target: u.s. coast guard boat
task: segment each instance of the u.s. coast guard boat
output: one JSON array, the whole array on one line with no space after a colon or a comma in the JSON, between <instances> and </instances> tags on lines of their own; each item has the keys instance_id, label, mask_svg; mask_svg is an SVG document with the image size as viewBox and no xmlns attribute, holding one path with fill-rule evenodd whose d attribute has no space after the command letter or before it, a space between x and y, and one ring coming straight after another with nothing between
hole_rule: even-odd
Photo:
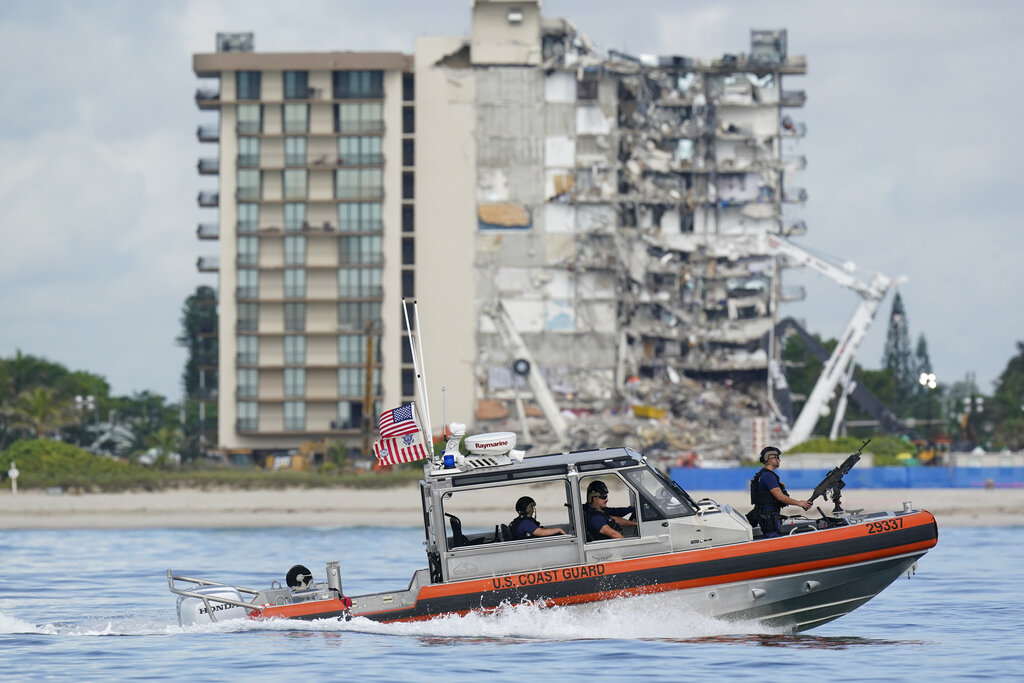
<instances>
[{"instance_id":1,"label":"u.s. coast guard boat","mask_svg":"<svg viewBox=\"0 0 1024 683\"><path fill-rule=\"evenodd\" d=\"M831 621L864 604L914 565L938 541L934 515L905 503L902 510L865 513L836 509L816 520L803 516L786 519L783 537L763 539L738 510L710 499L696 500L650 464L643 455L626 447L526 457L516 451L514 434L497 433L466 439L469 455L430 459L420 484L428 566L415 571L405 589L350 596L343 594L339 562L327 563L325 580L317 582L301 564L266 589L245 588L167 572L170 590L178 596L178 613L181 624L245 617L311 619L362 617L381 622L409 621L497 608L504 604L576 605L632 596L673 592L687 608L716 617L759 621L773 627L802 631ZM520 496L531 496L542 509L546 528L560 527L566 534L509 541L501 518L491 528L463 529L459 515L476 508L483 499L507 501L508 511ZM607 486L612 505L634 508L635 527L626 527L623 538L589 540L585 530L584 493L596 478ZM842 484L839 467L826 478L835 496Z\"/></svg>"}]
</instances>

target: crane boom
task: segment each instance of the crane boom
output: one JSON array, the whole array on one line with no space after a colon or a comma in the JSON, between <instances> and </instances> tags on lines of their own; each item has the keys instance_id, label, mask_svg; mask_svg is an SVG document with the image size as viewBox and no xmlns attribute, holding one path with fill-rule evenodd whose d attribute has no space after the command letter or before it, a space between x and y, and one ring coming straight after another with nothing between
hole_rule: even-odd
<instances>
[{"instance_id":1,"label":"crane boom","mask_svg":"<svg viewBox=\"0 0 1024 683\"><path fill-rule=\"evenodd\" d=\"M513 360L525 360L527 366L525 375L534 397L554 432L558 447L568 446L568 429L566 421L561 414L549 388L523 339L516 330L510 316L500 300L496 300L485 306L482 312L490 318Z\"/></svg>"},{"instance_id":2,"label":"crane boom","mask_svg":"<svg viewBox=\"0 0 1024 683\"><path fill-rule=\"evenodd\" d=\"M819 258L786 240L774 235L764 235L766 252L782 256L797 265L805 265L845 287L852 289L860 295L861 299L835 349L827 361L801 412L794 422L783 448L788 448L809 438L819 418L823 414L837 387L850 370L858 348L869 330L881 302L889 290L899 281L876 272L870 282L866 283L854 276L850 269L844 269Z\"/></svg>"}]
</instances>

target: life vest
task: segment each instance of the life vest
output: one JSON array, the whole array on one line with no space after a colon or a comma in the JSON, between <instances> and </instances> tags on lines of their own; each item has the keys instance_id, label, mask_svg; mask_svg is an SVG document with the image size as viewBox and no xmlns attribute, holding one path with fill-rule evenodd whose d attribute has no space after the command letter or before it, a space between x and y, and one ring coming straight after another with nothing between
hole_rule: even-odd
<instances>
[{"instance_id":1,"label":"life vest","mask_svg":"<svg viewBox=\"0 0 1024 683\"><path fill-rule=\"evenodd\" d=\"M770 491L765 489L759 485L759 481L762 474L767 471L772 471L765 467L758 471L750 481L750 496L751 504L757 506L782 508L782 504L772 495ZM787 490L780 480L779 485L784 495L789 495Z\"/></svg>"}]
</instances>

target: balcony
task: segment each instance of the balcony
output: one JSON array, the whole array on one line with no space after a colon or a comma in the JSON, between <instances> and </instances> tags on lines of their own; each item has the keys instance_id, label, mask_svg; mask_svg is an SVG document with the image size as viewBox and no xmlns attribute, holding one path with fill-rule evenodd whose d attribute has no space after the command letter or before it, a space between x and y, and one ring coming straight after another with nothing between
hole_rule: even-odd
<instances>
[{"instance_id":1,"label":"balcony","mask_svg":"<svg viewBox=\"0 0 1024 683\"><path fill-rule=\"evenodd\" d=\"M196 135L199 142L219 142L219 127L215 125L201 125L197 127Z\"/></svg>"},{"instance_id":2,"label":"balcony","mask_svg":"<svg viewBox=\"0 0 1024 683\"><path fill-rule=\"evenodd\" d=\"M200 256L197 260L197 270L200 272L211 273L219 271L219 256Z\"/></svg>"},{"instance_id":3,"label":"balcony","mask_svg":"<svg viewBox=\"0 0 1024 683\"><path fill-rule=\"evenodd\" d=\"M806 296L806 289L802 286L785 286L781 288L779 298L781 302L796 302L805 300Z\"/></svg>"},{"instance_id":4,"label":"balcony","mask_svg":"<svg viewBox=\"0 0 1024 683\"><path fill-rule=\"evenodd\" d=\"M197 169L200 175L217 175L219 172L219 159L213 158L202 158L198 160Z\"/></svg>"},{"instance_id":5,"label":"balcony","mask_svg":"<svg viewBox=\"0 0 1024 683\"><path fill-rule=\"evenodd\" d=\"M806 91L783 91L780 95L779 102L780 106L785 107L803 107L806 103Z\"/></svg>"},{"instance_id":6,"label":"balcony","mask_svg":"<svg viewBox=\"0 0 1024 683\"><path fill-rule=\"evenodd\" d=\"M198 195L198 206L205 208L216 208L219 204L219 192L211 191L201 191Z\"/></svg>"},{"instance_id":7,"label":"balcony","mask_svg":"<svg viewBox=\"0 0 1024 683\"><path fill-rule=\"evenodd\" d=\"M199 400L216 400L219 391L214 387L201 387L196 390L194 397Z\"/></svg>"},{"instance_id":8,"label":"balcony","mask_svg":"<svg viewBox=\"0 0 1024 683\"><path fill-rule=\"evenodd\" d=\"M198 352L195 357L195 361L198 367L206 369L215 368L218 366L218 356L216 352Z\"/></svg>"},{"instance_id":9,"label":"balcony","mask_svg":"<svg viewBox=\"0 0 1024 683\"><path fill-rule=\"evenodd\" d=\"M782 201L786 203L803 203L807 201L808 194L805 188L794 188L790 189L784 190L782 196Z\"/></svg>"},{"instance_id":10,"label":"balcony","mask_svg":"<svg viewBox=\"0 0 1024 683\"><path fill-rule=\"evenodd\" d=\"M219 89L207 88L199 88L196 92L195 97L197 105L201 109L215 109L219 108L220 102L220 93Z\"/></svg>"},{"instance_id":11,"label":"balcony","mask_svg":"<svg viewBox=\"0 0 1024 683\"><path fill-rule=\"evenodd\" d=\"M219 227L217 224L209 223L202 223L197 226L196 234L199 240L217 240L219 237Z\"/></svg>"}]
</instances>

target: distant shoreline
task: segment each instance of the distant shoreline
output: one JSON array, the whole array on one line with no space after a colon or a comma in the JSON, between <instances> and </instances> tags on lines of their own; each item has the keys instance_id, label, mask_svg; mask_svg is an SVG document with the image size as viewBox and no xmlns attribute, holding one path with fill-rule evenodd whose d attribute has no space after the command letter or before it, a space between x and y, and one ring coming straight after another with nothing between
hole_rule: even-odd
<instances>
[{"instance_id":1,"label":"distant shoreline","mask_svg":"<svg viewBox=\"0 0 1024 683\"><path fill-rule=\"evenodd\" d=\"M151 492L64 494L52 495L37 491L23 491L13 496L9 490L0 490L0 530L285 527L421 526L423 515L416 484L387 489L356 489L334 488L270 490L198 490L186 489ZM914 508L930 510L941 527L991 527L1024 526L1024 488L974 489L848 489L844 490L843 503L847 509L863 508L867 512L902 509L904 501L910 501ZM511 514L511 502L489 497L481 499L463 519L465 524L487 527L503 521ZM709 497L744 512L751 508L746 491L693 491L693 498ZM832 501L815 501L825 511L831 510ZM787 508L786 513L795 514L798 508Z\"/></svg>"}]
</instances>

